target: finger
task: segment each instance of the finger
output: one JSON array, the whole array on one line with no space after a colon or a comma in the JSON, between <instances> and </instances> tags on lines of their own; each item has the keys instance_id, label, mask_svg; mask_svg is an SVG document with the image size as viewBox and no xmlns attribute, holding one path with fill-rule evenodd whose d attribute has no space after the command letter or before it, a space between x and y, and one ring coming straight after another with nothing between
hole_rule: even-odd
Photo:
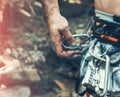
<instances>
[{"instance_id":1,"label":"finger","mask_svg":"<svg viewBox=\"0 0 120 97\"><path fill-rule=\"evenodd\" d=\"M57 47L56 45L56 51L58 56L63 57L68 57L74 54L74 51L64 51L62 47L58 45Z\"/></svg>"},{"instance_id":2,"label":"finger","mask_svg":"<svg viewBox=\"0 0 120 97\"><path fill-rule=\"evenodd\" d=\"M73 36L68 27L64 30L63 34L65 38L70 45L75 45L75 43L76 45L75 40Z\"/></svg>"},{"instance_id":3,"label":"finger","mask_svg":"<svg viewBox=\"0 0 120 97\"><path fill-rule=\"evenodd\" d=\"M66 57L70 56L75 52L71 51L64 51L62 47L62 40L61 36L59 32L54 32L54 34L51 34L51 38L55 48L57 55L61 57Z\"/></svg>"}]
</instances>

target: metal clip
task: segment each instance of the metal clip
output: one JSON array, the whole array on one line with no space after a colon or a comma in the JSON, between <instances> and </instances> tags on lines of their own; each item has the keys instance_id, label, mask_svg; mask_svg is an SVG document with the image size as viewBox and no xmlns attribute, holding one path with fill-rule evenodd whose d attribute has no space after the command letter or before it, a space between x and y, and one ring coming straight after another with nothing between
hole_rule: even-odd
<instances>
[{"instance_id":1,"label":"metal clip","mask_svg":"<svg viewBox=\"0 0 120 97\"><path fill-rule=\"evenodd\" d=\"M98 91L100 92L97 91L98 95L101 96L105 96L107 94L108 84L108 80L110 67L110 61L111 63L110 58L109 56L105 54L105 55L98 56L91 51L93 51L92 48L94 48L95 43L96 45L97 40L96 38L91 46L90 45L89 52L91 55L92 56L97 59L101 61L105 62L105 76L104 83L104 87L102 92Z\"/></svg>"},{"instance_id":2,"label":"metal clip","mask_svg":"<svg viewBox=\"0 0 120 97\"><path fill-rule=\"evenodd\" d=\"M93 49L97 41L97 39L95 38L91 46L90 45L89 51L90 55L100 60L105 62L106 61L103 57L103 55L99 56L98 57L95 53L94 55ZM120 55L115 59L110 61L111 64L114 64L118 62L119 60L120 62Z\"/></svg>"},{"instance_id":3,"label":"metal clip","mask_svg":"<svg viewBox=\"0 0 120 97\"><path fill-rule=\"evenodd\" d=\"M110 57L107 55L105 55L105 61L106 59L105 63L106 61L105 68L105 75L104 84L104 88L102 92L103 93L98 94L101 96L105 96L107 94L108 88L108 80L109 76L110 64Z\"/></svg>"},{"instance_id":4,"label":"metal clip","mask_svg":"<svg viewBox=\"0 0 120 97\"><path fill-rule=\"evenodd\" d=\"M83 52L85 47L89 44L86 42L90 39L90 35L88 34L74 34L74 36L73 34L74 38L79 38L84 39L86 43L84 44L77 44L73 46L66 46L64 43L63 45L63 49L68 50L79 50Z\"/></svg>"}]
</instances>

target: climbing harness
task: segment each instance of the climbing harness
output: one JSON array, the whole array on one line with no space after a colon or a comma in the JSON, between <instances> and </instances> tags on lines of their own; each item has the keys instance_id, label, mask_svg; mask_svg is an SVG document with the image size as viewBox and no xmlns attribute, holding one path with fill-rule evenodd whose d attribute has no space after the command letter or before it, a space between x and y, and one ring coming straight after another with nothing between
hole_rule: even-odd
<instances>
[{"instance_id":1,"label":"climbing harness","mask_svg":"<svg viewBox=\"0 0 120 97\"><path fill-rule=\"evenodd\" d=\"M77 82L75 90L81 96L83 96L85 93L87 97L90 97L90 93L93 97L119 97L120 95L120 25L115 23L108 22L100 19L97 17L93 17L93 19L92 21L94 22L91 28L90 33L72 35L75 37L83 39L86 41L82 44L78 44L74 46L71 46L63 44L63 47L68 50L79 50L82 52L82 56L80 70L80 77ZM83 87L82 88L82 89L79 88Z\"/></svg>"}]
</instances>

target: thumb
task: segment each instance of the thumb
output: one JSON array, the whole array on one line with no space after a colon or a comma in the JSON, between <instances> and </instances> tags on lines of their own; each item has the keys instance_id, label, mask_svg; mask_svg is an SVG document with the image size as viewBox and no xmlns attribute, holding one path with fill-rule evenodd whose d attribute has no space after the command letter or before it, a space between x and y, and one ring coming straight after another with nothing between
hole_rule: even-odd
<instances>
[{"instance_id":1,"label":"thumb","mask_svg":"<svg viewBox=\"0 0 120 97\"><path fill-rule=\"evenodd\" d=\"M76 44L75 41L74 37L70 31L69 30L65 30L63 34L65 38L69 45L75 45Z\"/></svg>"}]
</instances>

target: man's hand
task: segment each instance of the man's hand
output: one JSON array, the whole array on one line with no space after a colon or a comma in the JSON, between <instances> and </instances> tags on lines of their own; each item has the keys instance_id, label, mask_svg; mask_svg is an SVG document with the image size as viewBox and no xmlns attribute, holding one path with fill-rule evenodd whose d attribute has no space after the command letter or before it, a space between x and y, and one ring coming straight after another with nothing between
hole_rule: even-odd
<instances>
[{"instance_id":1,"label":"man's hand","mask_svg":"<svg viewBox=\"0 0 120 97\"><path fill-rule=\"evenodd\" d=\"M58 0L41 0L42 3L44 8L45 14L46 15L48 24L51 37L51 39L54 45L57 55L63 57L67 57L73 54L75 52L71 51L64 51L62 47L62 39L65 38L68 43L68 44L73 45L74 45L74 39L70 31L69 32L69 27L68 22L64 17L60 15L59 5L58 4Z\"/></svg>"},{"instance_id":2,"label":"man's hand","mask_svg":"<svg viewBox=\"0 0 120 97\"><path fill-rule=\"evenodd\" d=\"M49 15L48 24L50 32L51 39L54 45L57 55L62 57L66 57L70 56L75 52L73 51L64 51L62 47L63 43L62 45L62 39L65 38L65 39L69 45L74 45L75 44L74 39L74 38L69 30L69 28L68 21L65 19L67 18L65 18L59 14L56 13L52 14L50 17Z\"/></svg>"}]
</instances>

